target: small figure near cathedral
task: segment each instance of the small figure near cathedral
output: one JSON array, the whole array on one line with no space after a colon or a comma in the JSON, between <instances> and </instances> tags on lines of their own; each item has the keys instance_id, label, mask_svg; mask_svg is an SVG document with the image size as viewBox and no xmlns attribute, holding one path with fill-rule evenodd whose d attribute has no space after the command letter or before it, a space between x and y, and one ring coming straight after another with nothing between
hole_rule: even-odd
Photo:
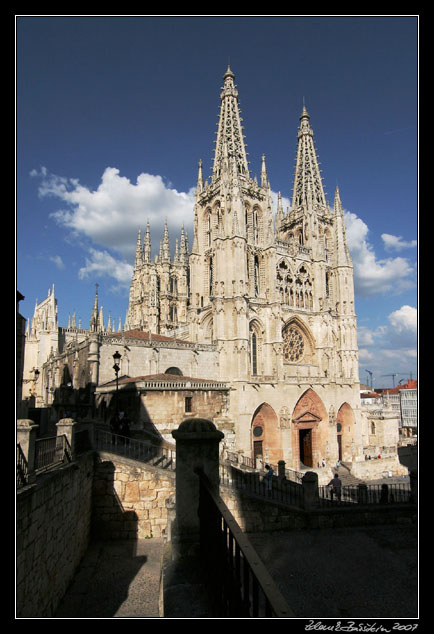
<instances>
[{"instance_id":1,"label":"small figure near cathedral","mask_svg":"<svg viewBox=\"0 0 434 634\"><path fill-rule=\"evenodd\" d=\"M272 480L274 471L273 468L269 465L267 464L265 465L266 473L264 476L263 480L266 486L266 491L271 491L272 489Z\"/></svg>"},{"instance_id":2,"label":"small figure near cathedral","mask_svg":"<svg viewBox=\"0 0 434 634\"><path fill-rule=\"evenodd\" d=\"M331 480L327 486L331 486L332 487L331 492L331 498L333 501L333 497L335 494L336 498L336 499L340 501L341 497L342 484L341 481L338 476L338 473L335 473L335 477Z\"/></svg>"}]
</instances>

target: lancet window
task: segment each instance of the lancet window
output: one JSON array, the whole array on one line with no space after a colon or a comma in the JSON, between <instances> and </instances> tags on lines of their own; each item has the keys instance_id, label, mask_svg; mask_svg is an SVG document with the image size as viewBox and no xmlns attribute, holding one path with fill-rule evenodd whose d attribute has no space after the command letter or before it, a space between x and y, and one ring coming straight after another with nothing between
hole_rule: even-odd
<instances>
[{"instance_id":1,"label":"lancet window","mask_svg":"<svg viewBox=\"0 0 434 634\"><path fill-rule=\"evenodd\" d=\"M259 325L252 322L249 327L249 352L250 370L250 374L255 376L261 374L261 364L262 342L262 337Z\"/></svg>"},{"instance_id":2,"label":"lancet window","mask_svg":"<svg viewBox=\"0 0 434 634\"><path fill-rule=\"evenodd\" d=\"M277 286L281 303L292 307L311 310L313 307L312 282L309 274L302 264L297 275L293 275L287 261L283 259L279 263L277 267Z\"/></svg>"}]
</instances>

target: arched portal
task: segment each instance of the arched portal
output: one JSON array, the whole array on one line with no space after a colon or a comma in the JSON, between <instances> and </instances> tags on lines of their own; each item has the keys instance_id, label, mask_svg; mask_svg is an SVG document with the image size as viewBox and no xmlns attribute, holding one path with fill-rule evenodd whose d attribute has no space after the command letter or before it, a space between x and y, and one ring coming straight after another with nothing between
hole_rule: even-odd
<instances>
[{"instance_id":1,"label":"arched portal","mask_svg":"<svg viewBox=\"0 0 434 634\"><path fill-rule=\"evenodd\" d=\"M255 458L261 456L263 459L275 464L282 459L282 455L280 431L278 427L278 418L273 408L268 403L263 403L256 411L252 419L251 431L252 451L252 456Z\"/></svg>"},{"instance_id":2,"label":"arched portal","mask_svg":"<svg viewBox=\"0 0 434 634\"><path fill-rule=\"evenodd\" d=\"M352 445L354 437L354 428L355 418L353 410L348 403L344 403L340 408L337 414L336 421L336 431L338 447L338 456L340 461L344 461L351 462L353 458L352 453Z\"/></svg>"},{"instance_id":3,"label":"arched portal","mask_svg":"<svg viewBox=\"0 0 434 634\"><path fill-rule=\"evenodd\" d=\"M300 398L293 411L292 420L293 425L292 430L293 468L298 469L305 467L316 467L320 464L326 453L327 432L326 427L327 415L325 407L321 399L312 389L308 389Z\"/></svg>"}]
</instances>

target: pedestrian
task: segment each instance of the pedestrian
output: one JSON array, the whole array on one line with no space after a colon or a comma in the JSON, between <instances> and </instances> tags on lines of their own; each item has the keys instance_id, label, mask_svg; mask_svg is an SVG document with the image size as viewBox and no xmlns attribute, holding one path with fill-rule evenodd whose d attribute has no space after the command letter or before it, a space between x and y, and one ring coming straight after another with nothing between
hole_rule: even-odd
<instances>
[{"instance_id":1,"label":"pedestrian","mask_svg":"<svg viewBox=\"0 0 434 634\"><path fill-rule=\"evenodd\" d=\"M340 464L340 460L338 459L336 463L336 470L339 471Z\"/></svg>"},{"instance_id":2,"label":"pedestrian","mask_svg":"<svg viewBox=\"0 0 434 634\"><path fill-rule=\"evenodd\" d=\"M335 473L335 475L333 479L329 482L327 486L331 486L332 487L331 492L331 498L333 501L333 495L336 495L336 500L337 498L340 502L341 496L342 485L341 481L338 476L338 473Z\"/></svg>"},{"instance_id":3,"label":"pedestrian","mask_svg":"<svg viewBox=\"0 0 434 634\"><path fill-rule=\"evenodd\" d=\"M116 438L114 437L120 433L120 422L119 418L116 414L112 419L110 423L112 434L111 441L112 439L112 444L115 444Z\"/></svg>"},{"instance_id":4,"label":"pedestrian","mask_svg":"<svg viewBox=\"0 0 434 634\"><path fill-rule=\"evenodd\" d=\"M266 471L267 471L263 479L266 485L266 489L267 491L271 491L272 487L272 483L273 473L274 473L273 469L270 465L266 464L265 467Z\"/></svg>"},{"instance_id":5,"label":"pedestrian","mask_svg":"<svg viewBox=\"0 0 434 634\"><path fill-rule=\"evenodd\" d=\"M324 468L326 466L326 462L324 458L322 460L322 467Z\"/></svg>"},{"instance_id":6,"label":"pedestrian","mask_svg":"<svg viewBox=\"0 0 434 634\"><path fill-rule=\"evenodd\" d=\"M122 419L121 424L121 435L125 437L126 438L125 442L128 446L129 444L129 439L131 434L130 431L130 422L128 418L129 417L124 416Z\"/></svg>"}]
</instances>

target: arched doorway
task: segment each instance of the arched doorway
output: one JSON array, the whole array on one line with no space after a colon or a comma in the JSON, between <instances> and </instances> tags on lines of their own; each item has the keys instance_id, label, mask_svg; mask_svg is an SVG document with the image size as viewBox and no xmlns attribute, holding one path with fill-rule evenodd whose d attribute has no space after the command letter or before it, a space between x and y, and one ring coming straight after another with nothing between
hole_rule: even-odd
<instances>
[{"instance_id":1,"label":"arched doorway","mask_svg":"<svg viewBox=\"0 0 434 634\"><path fill-rule=\"evenodd\" d=\"M313 468L318 466L326 454L326 436L325 421L327 420L326 411L321 399L312 389L308 389L301 397L295 406L292 418L293 425L292 430L293 468L298 469L305 467Z\"/></svg>"},{"instance_id":2,"label":"arched doorway","mask_svg":"<svg viewBox=\"0 0 434 634\"><path fill-rule=\"evenodd\" d=\"M352 445L354 437L354 428L355 416L352 408L348 403L344 403L340 408L337 414L336 421L336 430L338 450L338 456L340 461L344 461L351 462L353 457L352 454Z\"/></svg>"},{"instance_id":3,"label":"arched doorway","mask_svg":"<svg viewBox=\"0 0 434 634\"><path fill-rule=\"evenodd\" d=\"M251 431L252 453L253 458L263 457L263 459L275 464L282 458L282 454L280 433L278 427L278 418L273 408L268 403L263 403L256 411L252 419Z\"/></svg>"}]
</instances>

